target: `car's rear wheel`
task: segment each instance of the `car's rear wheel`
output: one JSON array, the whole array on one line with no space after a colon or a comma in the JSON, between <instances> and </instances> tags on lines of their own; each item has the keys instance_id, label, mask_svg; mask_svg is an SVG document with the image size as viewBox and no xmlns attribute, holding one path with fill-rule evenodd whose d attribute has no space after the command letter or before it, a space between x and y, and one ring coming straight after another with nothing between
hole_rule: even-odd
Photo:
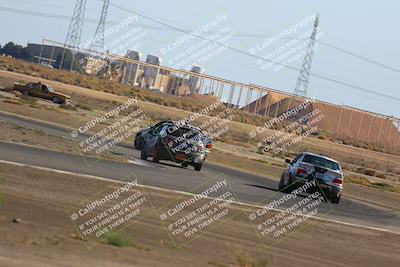
<instances>
[{"instance_id":1,"label":"car's rear wheel","mask_svg":"<svg viewBox=\"0 0 400 267\"><path fill-rule=\"evenodd\" d=\"M160 159L159 156L159 150L158 145L155 145L153 151L153 162L158 163Z\"/></svg>"},{"instance_id":2,"label":"car's rear wheel","mask_svg":"<svg viewBox=\"0 0 400 267\"><path fill-rule=\"evenodd\" d=\"M194 166L195 171L200 171L202 167L202 164L200 163L195 163Z\"/></svg>"},{"instance_id":3,"label":"car's rear wheel","mask_svg":"<svg viewBox=\"0 0 400 267\"><path fill-rule=\"evenodd\" d=\"M332 195L331 198L331 202L335 204L338 204L339 203L341 198L341 194L337 195Z\"/></svg>"},{"instance_id":4,"label":"car's rear wheel","mask_svg":"<svg viewBox=\"0 0 400 267\"><path fill-rule=\"evenodd\" d=\"M61 101L59 97L53 97L52 100L54 103L60 103L61 105Z\"/></svg>"},{"instance_id":5,"label":"car's rear wheel","mask_svg":"<svg viewBox=\"0 0 400 267\"><path fill-rule=\"evenodd\" d=\"M144 143L141 150L141 159L143 160L147 160L147 156L148 157L145 150L146 149L146 145Z\"/></svg>"}]
</instances>

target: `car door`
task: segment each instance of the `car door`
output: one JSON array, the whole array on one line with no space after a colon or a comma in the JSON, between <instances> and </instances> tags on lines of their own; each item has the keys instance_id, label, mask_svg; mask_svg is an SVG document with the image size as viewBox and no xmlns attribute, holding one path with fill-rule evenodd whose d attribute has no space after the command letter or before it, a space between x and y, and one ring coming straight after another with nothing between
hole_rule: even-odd
<instances>
[{"instance_id":1,"label":"car door","mask_svg":"<svg viewBox=\"0 0 400 267\"><path fill-rule=\"evenodd\" d=\"M49 90L46 85L42 85L41 91L42 97L42 98L50 100L52 99L52 95L51 97Z\"/></svg>"},{"instance_id":2,"label":"car door","mask_svg":"<svg viewBox=\"0 0 400 267\"><path fill-rule=\"evenodd\" d=\"M31 92L31 96L37 97L41 97L42 93L41 88L40 86L34 84L31 88L32 88Z\"/></svg>"},{"instance_id":3,"label":"car door","mask_svg":"<svg viewBox=\"0 0 400 267\"><path fill-rule=\"evenodd\" d=\"M154 147L158 141L159 133L160 129L164 126L162 125L158 125L160 126L155 127L149 131L149 132L146 136L146 151L147 155L151 155L153 152Z\"/></svg>"}]
</instances>

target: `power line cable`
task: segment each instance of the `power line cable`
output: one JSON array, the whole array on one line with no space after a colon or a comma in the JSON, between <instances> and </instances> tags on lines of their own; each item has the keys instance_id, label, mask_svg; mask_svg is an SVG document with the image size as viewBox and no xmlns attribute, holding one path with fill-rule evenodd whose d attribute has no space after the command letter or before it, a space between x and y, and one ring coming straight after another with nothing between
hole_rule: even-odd
<instances>
[{"instance_id":1,"label":"power line cable","mask_svg":"<svg viewBox=\"0 0 400 267\"><path fill-rule=\"evenodd\" d=\"M386 69L400 74L400 69L395 68L386 64L382 63L364 56L329 43L325 41L317 40L315 41L319 43L330 48L341 52L348 55L355 57L359 59ZM65 20L70 20L70 16L61 15L50 13L40 12L28 10L18 9L0 6L0 10L6 11L19 14L25 15L45 17L49 18ZM243 33L235 33L232 35L236 37L249 38L267 38L272 37L267 35L254 34L250 33L247 34ZM138 26L149 29L161 31L177 31L171 28L152 26L154 25L139 24ZM301 38L294 36L285 36L281 39L300 40L306 40L309 38ZM97 23L96 19L89 18L85 18L84 21L90 23ZM204 32L203 34L211 35L215 34L215 32ZM117 24L117 22L107 21L106 24ZM187 32L192 32L192 30L184 30Z\"/></svg>"},{"instance_id":2,"label":"power line cable","mask_svg":"<svg viewBox=\"0 0 400 267\"><path fill-rule=\"evenodd\" d=\"M114 7L134 14L138 16L153 22L175 30L185 34L191 34L196 38L208 41L208 42L216 44L225 48L244 55L258 59L260 59L285 68L296 71L301 71L298 68L278 62L252 54L234 47L229 46L219 42L201 36L197 34L191 33L172 25L163 22L148 16L132 10L113 3L109 4ZM390 99L400 101L399 97L392 96L385 94L376 92L370 89L355 85L345 82L341 81L318 74L310 73L311 76L334 83L347 87L351 88Z\"/></svg>"},{"instance_id":3,"label":"power line cable","mask_svg":"<svg viewBox=\"0 0 400 267\"><path fill-rule=\"evenodd\" d=\"M363 87L345 82L322 75L313 73L310 73L311 76L334 83L347 87L362 91L368 93L377 95L386 98L393 100L400 101L400 98L377 92L373 90ZM247 52L201 36L194 34L193 36L200 39L216 44L238 53L243 54L247 56L266 61L270 62L276 65L281 66L290 70L299 71L299 69L295 67L278 62L265 58L258 56L252 54ZM70 20L70 16L59 15L48 13L33 11L17 9L5 7L0 7L0 11L1 10L27 15L39 16L57 19ZM171 25L165 23L124 7L117 5L111 2L110 5L127 12L132 13L158 24L162 25L172 30L186 34L190 34L190 32ZM325 42L319 41L321 43L332 48L339 50L349 55L351 55L393 71L400 73L400 70L394 68L378 62L356 54L338 47L336 47ZM96 19L90 19L86 18L85 21L93 23L97 23ZM257 36L249 34L246 36ZM156 26L152 28L157 29ZM244 34L240 36L245 36Z\"/></svg>"}]
</instances>

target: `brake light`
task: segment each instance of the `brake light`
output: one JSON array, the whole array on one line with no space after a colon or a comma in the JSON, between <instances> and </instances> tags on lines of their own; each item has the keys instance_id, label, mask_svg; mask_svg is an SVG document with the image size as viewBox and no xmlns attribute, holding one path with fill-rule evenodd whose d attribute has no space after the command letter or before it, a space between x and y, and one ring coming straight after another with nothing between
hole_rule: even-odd
<instances>
[{"instance_id":1,"label":"brake light","mask_svg":"<svg viewBox=\"0 0 400 267\"><path fill-rule=\"evenodd\" d=\"M301 168L298 168L297 171L298 176L300 174L304 174L305 175L306 174L306 170Z\"/></svg>"},{"instance_id":2,"label":"brake light","mask_svg":"<svg viewBox=\"0 0 400 267\"><path fill-rule=\"evenodd\" d=\"M212 149L212 144L207 144L206 147L208 149Z\"/></svg>"},{"instance_id":3,"label":"brake light","mask_svg":"<svg viewBox=\"0 0 400 267\"><path fill-rule=\"evenodd\" d=\"M337 178L336 177L333 181L334 184L338 184L339 185L343 183L343 180Z\"/></svg>"}]
</instances>

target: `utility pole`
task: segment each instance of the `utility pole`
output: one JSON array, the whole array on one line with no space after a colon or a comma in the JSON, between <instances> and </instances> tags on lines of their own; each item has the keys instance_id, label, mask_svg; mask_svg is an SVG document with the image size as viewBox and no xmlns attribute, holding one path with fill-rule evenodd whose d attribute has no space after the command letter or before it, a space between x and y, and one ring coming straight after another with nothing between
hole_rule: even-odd
<instances>
[{"instance_id":1,"label":"utility pole","mask_svg":"<svg viewBox=\"0 0 400 267\"><path fill-rule=\"evenodd\" d=\"M72 16L64 46L62 57L60 64L59 69L61 69L63 65L65 57L66 47L69 49L79 48L80 45L84 19L86 6L86 0L77 0L74 11L73 16ZM71 63L71 68L72 66L72 61Z\"/></svg>"},{"instance_id":2,"label":"utility pole","mask_svg":"<svg viewBox=\"0 0 400 267\"><path fill-rule=\"evenodd\" d=\"M106 19L110 2L110 0L104 0L104 1L100 18L94 37L94 42L91 43L90 50L94 49L98 49L103 50L104 48L104 40Z\"/></svg>"},{"instance_id":3,"label":"utility pole","mask_svg":"<svg viewBox=\"0 0 400 267\"><path fill-rule=\"evenodd\" d=\"M294 94L305 97L307 96L307 94L309 79L311 71L312 61L313 57L316 38L318 26L319 24L319 14L317 14L315 19L313 31L310 37L306 51L306 54L303 60L302 67L301 67L299 75L294 92Z\"/></svg>"}]
</instances>

